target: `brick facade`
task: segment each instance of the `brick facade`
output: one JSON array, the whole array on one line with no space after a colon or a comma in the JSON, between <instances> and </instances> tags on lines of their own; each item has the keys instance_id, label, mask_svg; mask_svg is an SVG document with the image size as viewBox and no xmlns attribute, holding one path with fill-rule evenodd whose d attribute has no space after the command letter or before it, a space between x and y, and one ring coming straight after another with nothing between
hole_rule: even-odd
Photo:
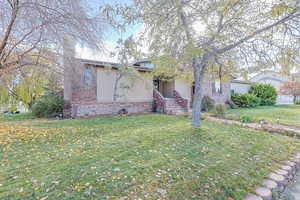
<instances>
[{"instance_id":1,"label":"brick facade","mask_svg":"<svg viewBox=\"0 0 300 200\"><path fill-rule=\"evenodd\" d=\"M72 94L72 100L73 104L81 104L92 103L97 101L97 91L96 87L94 88L82 88L74 90Z\"/></svg>"},{"instance_id":2,"label":"brick facade","mask_svg":"<svg viewBox=\"0 0 300 200\"><path fill-rule=\"evenodd\" d=\"M82 101L84 102L79 102L72 104L72 117L94 116L101 115L106 115L117 114L121 111L119 110L125 109L129 114L140 113L152 112L153 110L153 102L110 102L106 103L88 102Z\"/></svg>"}]
</instances>

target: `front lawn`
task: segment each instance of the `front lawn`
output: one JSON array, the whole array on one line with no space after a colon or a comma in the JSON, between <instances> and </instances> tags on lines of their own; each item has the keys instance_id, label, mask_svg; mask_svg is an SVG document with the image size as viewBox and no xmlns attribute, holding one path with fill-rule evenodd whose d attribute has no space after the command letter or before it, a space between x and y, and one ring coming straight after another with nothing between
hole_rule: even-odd
<instances>
[{"instance_id":1,"label":"front lawn","mask_svg":"<svg viewBox=\"0 0 300 200\"><path fill-rule=\"evenodd\" d=\"M27 113L13 114L4 114L0 113L0 123L2 122L17 121L32 120L37 118L31 113Z\"/></svg>"},{"instance_id":2,"label":"front lawn","mask_svg":"<svg viewBox=\"0 0 300 200\"><path fill-rule=\"evenodd\" d=\"M272 123L278 123L287 125L291 125L300 126L300 106L298 105L281 105L277 106L261 106L253 108L249 108L233 109L227 111L228 114L232 114L242 116L248 116L257 121L261 120L265 120Z\"/></svg>"},{"instance_id":3,"label":"front lawn","mask_svg":"<svg viewBox=\"0 0 300 200\"><path fill-rule=\"evenodd\" d=\"M298 141L292 138L275 134L254 131L239 127L209 122L205 122L201 130L192 128L188 118L156 115L121 118L85 119L59 121L29 122L9 122L0 124L0 199L124 199L205 199L242 199L246 193L250 192L272 169L271 165L286 159L290 153L299 147Z\"/></svg>"}]
</instances>

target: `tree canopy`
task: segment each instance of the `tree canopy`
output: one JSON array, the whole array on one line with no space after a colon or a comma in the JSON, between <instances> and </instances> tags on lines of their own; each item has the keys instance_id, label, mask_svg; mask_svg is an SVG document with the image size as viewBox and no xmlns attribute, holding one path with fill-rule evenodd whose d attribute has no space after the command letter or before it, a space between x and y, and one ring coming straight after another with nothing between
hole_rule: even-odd
<instances>
[{"instance_id":1,"label":"tree canopy","mask_svg":"<svg viewBox=\"0 0 300 200\"><path fill-rule=\"evenodd\" d=\"M105 24L102 16L95 13L89 6L88 1L84 0L0 0L0 76L12 70L20 68L24 66L40 65L44 66L45 63L40 63L40 58L52 60L53 56L61 53L61 45L65 36L71 37L77 41L94 47L95 48L100 47L103 34L103 27ZM49 57L49 52L53 53ZM60 63L55 60L56 64Z\"/></svg>"},{"instance_id":2,"label":"tree canopy","mask_svg":"<svg viewBox=\"0 0 300 200\"><path fill-rule=\"evenodd\" d=\"M298 1L286 0L203 0L134 0L134 6L115 9L124 11L115 13L121 13L130 24L134 20L144 25L145 29L145 34L141 37L149 41L152 55L157 58L163 57L164 58L168 57L174 59L169 63L170 68L178 66L192 71L194 76L193 79L195 83L195 92L193 106L193 126L200 127L201 100L203 92L202 85L205 76L211 67L217 66L225 71L245 76L250 72L257 72L264 69L269 68L280 70L288 73L298 67L297 65L299 58L299 24L300 6Z\"/></svg>"},{"instance_id":3,"label":"tree canopy","mask_svg":"<svg viewBox=\"0 0 300 200\"><path fill-rule=\"evenodd\" d=\"M56 73L51 69L45 68L41 68L38 66L27 66L26 68L22 68L16 71L13 71L9 73L4 74L1 78L0 91L0 104L4 104L14 106L21 104L23 106L28 109L31 109L36 99L43 94L44 94L47 89L57 92L61 89L61 80L62 76Z\"/></svg>"}]
</instances>

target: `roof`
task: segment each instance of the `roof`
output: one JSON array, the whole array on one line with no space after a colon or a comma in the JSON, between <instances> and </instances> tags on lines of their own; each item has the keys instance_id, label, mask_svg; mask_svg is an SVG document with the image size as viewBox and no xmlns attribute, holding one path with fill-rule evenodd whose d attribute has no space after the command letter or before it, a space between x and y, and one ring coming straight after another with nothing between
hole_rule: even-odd
<instances>
[{"instance_id":1,"label":"roof","mask_svg":"<svg viewBox=\"0 0 300 200\"><path fill-rule=\"evenodd\" d=\"M112 62L108 62L93 60L83 59L79 59L83 64L96 66L97 67L112 67L114 69L119 69L121 65L122 64ZM153 69L146 67L140 65L140 62L136 62L133 64L131 64L131 67L133 67L137 69L139 71L147 72L151 72Z\"/></svg>"},{"instance_id":2,"label":"roof","mask_svg":"<svg viewBox=\"0 0 300 200\"><path fill-rule=\"evenodd\" d=\"M231 80L231 83L234 83L245 84L249 85L256 84L250 81L238 80Z\"/></svg>"},{"instance_id":3,"label":"roof","mask_svg":"<svg viewBox=\"0 0 300 200\"><path fill-rule=\"evenodd\" d=\"M142 59L140 59L133 62L133 65L139 65L143 63L149 63L152 61L150 59L146 58Z\"/></svg>"},{"instance_id":4,"label":"roof","mask_svg":"<svg viewBox=\"0 0 300 200\"><path fill-rule=\"evenodd\" d=\"M110 66L117 67L118 63L108 62L94 60L84 59L79 59L81 63L82 62L84 64L92 65L101 66Z\"/></svg>"},{"instance_id":5,"label":"roof","mask_svg":"<svg viewBox=\"0 0 300 200\"><path fill-rule=\"evenodd\" d=\"M283 75L278 72L272 71L263 71L263 72L256 74L253 78L252 76L251 81L256 82L257 82L264 79L270 79L282 82L285 82L289 80L289 77Z\"/></svg>"}]
</instances>

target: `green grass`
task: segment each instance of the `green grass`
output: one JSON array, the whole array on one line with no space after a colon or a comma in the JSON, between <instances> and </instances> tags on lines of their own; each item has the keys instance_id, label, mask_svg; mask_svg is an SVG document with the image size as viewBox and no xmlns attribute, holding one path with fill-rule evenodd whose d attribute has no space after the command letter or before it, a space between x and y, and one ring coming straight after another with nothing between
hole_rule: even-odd
<instances>
[{"instance_id":1,"label":"green grass","mask_svg":"<svg viewBox=\"0 0 300 200\"><path fill-rule=\"evenodd\" d=\"M36 119L36 117L31 113L22 113L18 114L8 115L0 114L0 122L5 122L20 121L29 120Z\"/></svg>"},{"instance_id":2,"label":"green grass","mask_svg":"<svg viewBox=\"0 0 300 200\"><path fill-rule=\"evenodd\" d=\"M218 200L230 198L242 199L244 195L252 190L272 169L270 165L286 159L298 146L297 140L289 137L250 130L239 127L213 123L205 121L201 129L195 129L190 126L190 120L186 118L158 115L149 115L136 117L120 118L86 119L25 123L21 122L11 123L2 123L0 127L0 199L67 199L202 199L214 199Z\"/></svg>"},{"instance_id":3,"label":"green grass","mask_svg":"<svg viewBox=\"0 0 300 200\"><path fill-rule=\"evenodd\" d=\"M255 120L256 121L262 120L262 119L272 123L278 123L278 118L280 124L291 125L300 126L300 105L280 105L278 106L261 106L253 108L249 108L233 109L227 111L228 114L231 114L241 116L248 116Z\"/></svg>"}]
</instances>

